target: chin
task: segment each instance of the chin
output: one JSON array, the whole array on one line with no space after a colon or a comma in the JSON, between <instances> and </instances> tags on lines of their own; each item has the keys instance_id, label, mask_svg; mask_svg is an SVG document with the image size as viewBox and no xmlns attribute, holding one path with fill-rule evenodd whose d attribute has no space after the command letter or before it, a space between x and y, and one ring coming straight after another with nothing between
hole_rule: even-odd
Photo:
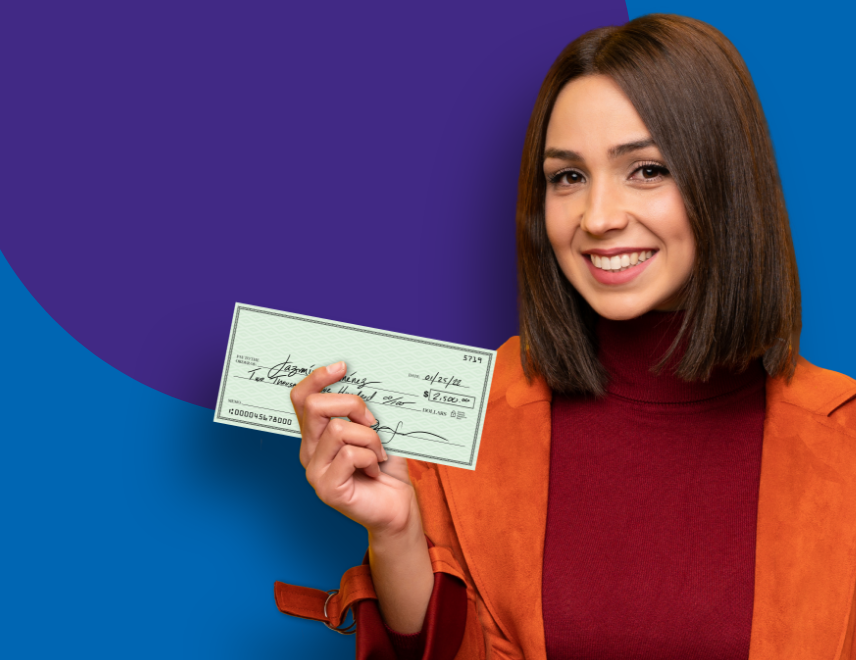
<instances>
[{"instance_id":1,"label":"chin","mask_svg":"<svg viewBox=\"0 0 856 660\"><path fill-rule=\"evenodd\" d=\"M611 320L619 321L635 319L651 310L610 310L603 312L596 310L601 317Z\"/></svg>"},{"instance_id":2,"label":"chin","mask_svg":"<svg viewBox=\"0 0 856 660\"><path fill-rule=\"evenodd\" d=\"M596 313L602 317L610 320L621 321L634 319L654 310L657 306L656 301L652 301L648 303L640 301L619 301L587 300Z\"/></svg>"}]
</instances>

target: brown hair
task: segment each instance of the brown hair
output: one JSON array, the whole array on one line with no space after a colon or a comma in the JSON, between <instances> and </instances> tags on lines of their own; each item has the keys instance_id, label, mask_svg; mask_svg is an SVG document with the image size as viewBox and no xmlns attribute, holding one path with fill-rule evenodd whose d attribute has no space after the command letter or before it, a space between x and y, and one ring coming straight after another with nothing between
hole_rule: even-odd
<instances>
[{"instance_id":1,"label":"brown hair","mask_svg":"<svg viewBox=\"0 0 856 660\"><path fill-rule=\"evenodd\" d=\"M609 75L626 94L654 139L681 193L698 250L684 293L685 316L677 337L659 366L663 365L681 342L687 347L674 372L685 380L706 380L717 365L740 371L760 356L769 375L793 376L801 327L800 290L787 213L768 128L753 82L740 54L722 33L702 21L674 15L652 14L634 19L624 26L593 29L568 45L552 65L540 90L527 130L518 187L517 236L521 355L526 376L542 375L553 390L566 393L603 394L607 376L597 357L593 330L596 314L563 275L547 238L544 212L546 184L543 168L546 129L555 100L565 84L586 75Z\"/></svg>"}]
</instances>

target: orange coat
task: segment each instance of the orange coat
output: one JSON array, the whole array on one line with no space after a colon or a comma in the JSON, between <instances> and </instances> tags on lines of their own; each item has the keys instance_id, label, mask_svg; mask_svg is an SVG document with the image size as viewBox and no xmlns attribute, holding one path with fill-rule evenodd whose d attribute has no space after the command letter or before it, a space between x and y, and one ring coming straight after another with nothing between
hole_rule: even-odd
<instances>
[{"instance_id":1,"label":"orange coat","mask_svg":"<svg viewBox=\"0 0 856 660\"><path fill-rule=\"evenodd\" d=\"M854 633L856 626L856 380L812 365L800 357L792 382L769 378L763 439L756 544L755 589L749 660L856 660ZM456 575L466 581L468 601L467 626L457 660L534 660L546 657L542 609L542 570L547 512L551 426L551 392L542 380L526 381L519 359L519 340L516 336L499 348L476 471L409 460L410 474L419 499L425 533L437 546L430 551L434 569ZM346 572L340 593L329 598L327 617L319 612L319 600L327 600L327 593L276 583L277 602L282 611L339 624L349 604L374 595L367 565Z\"/></svg>"}]
</instances>

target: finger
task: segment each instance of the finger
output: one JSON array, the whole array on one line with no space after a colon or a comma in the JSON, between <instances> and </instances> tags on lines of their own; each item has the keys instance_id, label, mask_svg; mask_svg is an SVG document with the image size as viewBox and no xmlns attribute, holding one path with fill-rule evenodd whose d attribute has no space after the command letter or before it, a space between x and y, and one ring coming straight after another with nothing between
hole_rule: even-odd
<instances>
[{"instance_id":1,"label":"finger","mask_svg":"<svg viewBox=\"0 0 856 660\"><path fill-rule=\"evenodd\" d=\"M304 401L303 414L299 419L301 434L309 439L318 438L323 433L332 417L346 417L355 422L368 426L376 425L376 420L367 407L364 400L357 395L349 394L323 393L315 393L308 396Z\"/></svg>"},{"instance_id":2,"label":"finger","mask_svg":"<svg viewBox=\"0 0 856 660\"><path fill-rule=\"evenodd\" d=\"M381 472L379 468L376 454L367 448L348 445L341 450L326 471L324 478L325 486L331 490L340 488L353 476L357 469L361 469L368 477L375 478L380 476Z\"/></svg>"},{"instance_id":3,"label":"finger","mask_svg":"<svg viewBox=\"0 0 856 660\"><path fill-rule=\"evenodd\" d=\"M346 420L337 418L331 420L320 439L311 459L320 469L334 461L338 453L346 446L351 445L368 449L374 453L378 462L386 460L386 453L376 432L369 427Z\"/></svg>"},{"instance_id":4,"label":"finger","mask_svg":"<svg viewBox=\"0 0 856 660\"><path fill-rule=\"evenodd\" d=\"M348 488L348 482L355 478L355 473L358 469L371 478L379 478L382 474L377 464L377 457L373 452L366 448L353 445L347 445L342 448L332 463L321 467L312 462L306 472L307 479L315 490L320 499L329 505L335 507L346 503L345 499L349 497L348 493L353 494L353 490Z\"/></svg>"},{"instance_id":5,"label":"finger","mask_svg":"<svg viewBox=\"0 0 856 660\"><path fill-rule=\"evenodd\" d=\"M354 394L315 393L308 396L305 401L303 415L299 420L301 431L300 459L305 468L312 458L316 450L317 445L331 421L331 417L345 417L360 424L365 428L377 422L362 399Z\"/></svg>"},{"instance_id":6,"label":"finger","mask_svg":"<svg viewBox=\"0 0 856 660\"><path fill-rule=\"evenodd\" d=\"M325 367L321 367L312 371L309 375L304 378L293 387L290 394L293 407L299 418L303 416L303 408L305 399L311 394L320 392L326 387L340 380L346 374L346 364L341 361Z\"/></svg>"}]
</instances>

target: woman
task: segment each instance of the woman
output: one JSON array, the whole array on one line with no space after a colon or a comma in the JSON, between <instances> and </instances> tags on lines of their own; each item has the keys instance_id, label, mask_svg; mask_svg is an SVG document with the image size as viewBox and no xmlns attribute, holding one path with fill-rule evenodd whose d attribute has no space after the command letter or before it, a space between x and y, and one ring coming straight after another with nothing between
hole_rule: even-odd
<instances>
[{"instance_id":1,"label":"woman","mask_svg":"<svg viewBox=\"0 0 856 660\"><path fill-rule=\"evenodd\" d=\"M785 206L764 116L744 62L725 36L702 22L677 16L652 15L582 35L559 55L541 89L527 132L520 177L517 215L521 334L499 348L476 472L386 456L361 398L319 393L345 373L343 363L317 370L293 389L292 400L301 420L301 461L320 499L368 528L369 548L365 565L347 571L338 594L276 584L279 609L339 626L348 607L356 612L358 657L495 658L856 658L856 381L798 359L800 324L799 285Z\"/></svg>"}]
</instances>

